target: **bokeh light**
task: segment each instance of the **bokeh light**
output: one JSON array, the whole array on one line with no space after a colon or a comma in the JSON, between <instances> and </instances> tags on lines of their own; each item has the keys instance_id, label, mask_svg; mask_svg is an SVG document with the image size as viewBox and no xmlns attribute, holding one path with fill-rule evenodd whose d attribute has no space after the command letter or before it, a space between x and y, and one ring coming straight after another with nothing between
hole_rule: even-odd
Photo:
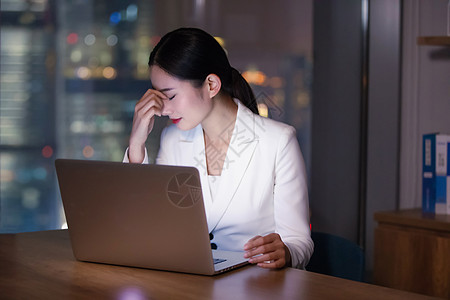
<instances>
[{"instance_id":1,"label":"bokeh light","mask_svg":"<svg viewBox=\"0 0 450 300\"><path fill-rule=\"evenodd\" d=\"M138 13L138 9L137 5L133 4L129 4L126 10L126 17L127 21L136 21L137 19Z\"/></svg>"},{"instance_id":2,"label":"bokeh light","mask_svg":"<svg viewBox=\"0 0 450 300\"><path fill-rule=\"evenodd\" d=\"M81 79L86 80L90 78L92 74L91 70L89 68L85 67L79 67L76 71L76 76Z\"/></svg>"},{"instance_id":3,"label":"bokeh light","mask_svg":"<svg viewBox=\"0 0 450 300\"><path fill-rule=\"evenodd\" d=\"M82 51L81 51L78 49L74 50L73 50L70 55L70 60L75 63L77 63L81 61L82 57Z\"/></svg>"},{"instance_id":4,"label":"bokeh light","mask_svg":"<svg viewBox=\"0 0 450 300\"><path fill-rule=\"evenodd\" d=\"M68 44L76 44L78 41L78 34L74 33L70 33L67 37L66 40Z\"/></svg>"},{"instance_id":5,"label":"bokeh light","mask_svg":"<svg viewBox=\"0 0 450 300\"><path fill-rule=\"evenodd\" d=\"M258 103L258 107L259 115L263 116L264 117L268 117L268 108L266 104L262 103Z\"/></svg>"},{"instance_id":6,"label":"bokeh light","mask_svg":"<svg viewBox=\"0 0 450 300\"><path fill-rule=\"evenodd\" d=\"M82 152L84 157L87 158L92 158L95 152L92 146L88 145L84 147Z\"/></svg>"},{"instance_id":7,"label":"bokeh light","mask_svg":"<svg viewBox=\"0 0 450 300\"><path fill-rule=\"evenodd\" d=\"M267 77L263 72L256 70L249 70L242 73L242 75L246 80L248 83L258 85L264 85L266 81L266 77Z\"/></svg>"},{"instance_id":8,"label":"bokeh light","mask_svg":"<svg viewBox=\"0 0 450 300\"><path fill-rule=\"evenodd\" d=\"M110 16L110 22L113 24L118 24L121 20L121 16L120 12L113 12Z\"/></svg>"},{"instance_id":9,"label":"bokeh light","mask_svg":"<svg viewBox=\"0 0 450 300\"><path fill-rule=\"evenodd\" d=\"M42 152L42 156L46 158L48 158L52 157L53 153L53 148L51 146L47 145L44 148L43 146Z\"/></svg>"},{"instance_id":10,"label":"bokeh light","mask_svg":"<svg viewBox=\"0 0 450 300\"><path fill-rule=\"evenodd\" d=\"M103 76L107 79L115 79L117 75L117 73L115 69L111 67L105 67L103 70Z\"/></svg>"},{"instance_id":11,"label":"bokeh light","mask_svg":"<svg viewBox=\"0 0 450 300\"><path fill-rule=\"evenodd\" d=\"M0 181L5 183L7 182L11 182L15 179L15 175L13 171L12 170L2 169L0 171Z\"/></svg>"},{"instance_id":12,"label":"bokeh light","mask_svg":"<svg viewBox=\"0 0 450 300\"><path fill-rule=\"evenodd\" d=\"M113 35L108 36L106 40L107 44L107 45L111 46L115 46L118 42L118 37L116 35L112 34Z\"/></svg>"},{"instance_id":13,"label":"bokeh light","mask_svg":"<svg viewBox=\"0 0 450 300\"><path fill-rule=\"evenodd\" d=\"M31 188L25 188L22 192L22 205L23 207L31 210L36 209L38 206L39 208L41 192L35 188L29 187Z\"/></svg>"},{"instance_id":14,"label":"bokeh light","mask_svg":"<svg viewBox=\"0 0 450 300\"><path fill-rule=\"evenodd\" d=\"M95 45L96 39L95 35L91 34L88 34L84 39L84 43L89 46L93 45L94 43Z\"/></svg>"}]
</instances>

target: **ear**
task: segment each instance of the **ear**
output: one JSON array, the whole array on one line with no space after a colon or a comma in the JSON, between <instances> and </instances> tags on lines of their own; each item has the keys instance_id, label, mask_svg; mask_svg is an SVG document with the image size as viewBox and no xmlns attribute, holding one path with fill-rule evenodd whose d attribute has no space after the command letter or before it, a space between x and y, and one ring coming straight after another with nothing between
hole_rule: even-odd
<instances>
[{"instance_id":1,"label":"ear","mask_svg":"<svg viewBox=\"0 0 450 300\"><path fill-rule=\"evenodd\" d=\"M217 75L213 74L209 74L206 78L205 83L208 90L209 97L212 98L218 94L220 92L221 88L221 81L219 77Z\"/></svg>"}]
</instances>

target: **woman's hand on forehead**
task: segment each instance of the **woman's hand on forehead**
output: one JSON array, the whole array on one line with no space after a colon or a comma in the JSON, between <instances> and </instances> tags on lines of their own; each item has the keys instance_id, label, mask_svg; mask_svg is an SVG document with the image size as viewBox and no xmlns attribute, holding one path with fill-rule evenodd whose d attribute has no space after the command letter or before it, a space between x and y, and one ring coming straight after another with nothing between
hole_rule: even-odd
<instances>
[{"instance_id":1,"label":"woman's hand on forehead","mask_svg":"<svg viewBox=\"0 0 450 300\"><path fill-rule=\"evenodd\" d=\"M145 143L154 126L154 115L161 116L164 106L164 100L168 97L160 91L152 89L148 89L135 106L132 129L130 137L129 152L129 156L130 162L142 162L145 154Z\"/></svg>"}]
</instances>

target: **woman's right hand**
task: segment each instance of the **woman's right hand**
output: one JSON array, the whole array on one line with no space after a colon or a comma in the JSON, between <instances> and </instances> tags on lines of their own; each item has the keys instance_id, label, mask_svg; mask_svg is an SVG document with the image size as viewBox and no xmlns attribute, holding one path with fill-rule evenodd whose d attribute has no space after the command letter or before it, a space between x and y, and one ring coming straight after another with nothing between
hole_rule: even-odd
<instances>
[{"instance_id":1,"label":"woman's right hand","mask_svg":"<svg viewBox=\"0 0 450 300\"><path fill-rule=\"evenodd\" d=\"M129 152L128 150L129 161L133 163L140 163L144 160L145 152L145 143L153 128L155 115L161 116L164 105L163 99L167 98L164 94L156 90L149 89L136 104L134 113L132 129L129 142Z\"/></svg>"}]
</instances>

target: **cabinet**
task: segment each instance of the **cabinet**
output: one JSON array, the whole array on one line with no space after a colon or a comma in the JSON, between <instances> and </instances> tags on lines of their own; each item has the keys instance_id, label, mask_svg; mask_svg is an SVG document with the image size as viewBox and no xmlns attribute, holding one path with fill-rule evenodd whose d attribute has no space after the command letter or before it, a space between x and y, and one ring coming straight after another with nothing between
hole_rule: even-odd
<instances>
[{"instance_id":1,"label":"cabinet","mask_svg":"<svg viewBox=\"0 0 450 300\"><path fill-rule=\"evenodd\" d=\"M423 215L420 209L387 212L378 212L374 214L374 218L378 225L375 230L374 245L374 283L379 285L424 294L450 299L450 215Z\"/></svg>"},{"instance_id":2,"label":"cabinet","mask_svg":"<svg viewBox=\"0 0 450 300\"><path fill-rule=\"evenodd\" d=\"M440 46L450 46L450 36L421 36L417 38L417 44L420 45Z\"/></svg>"}]
</instances>

